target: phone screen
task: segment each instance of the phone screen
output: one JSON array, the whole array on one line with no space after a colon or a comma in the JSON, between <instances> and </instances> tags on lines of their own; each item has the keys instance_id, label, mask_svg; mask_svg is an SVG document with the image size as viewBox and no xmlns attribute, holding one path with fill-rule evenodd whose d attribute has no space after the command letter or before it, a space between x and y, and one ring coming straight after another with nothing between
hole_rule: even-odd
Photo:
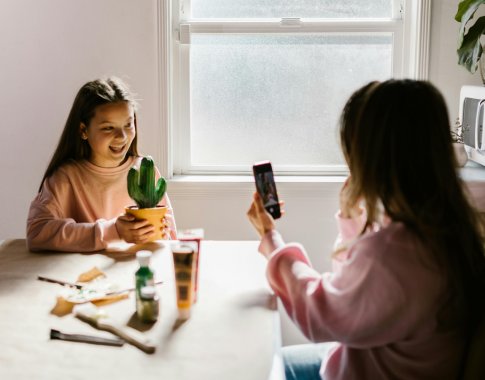
<instances>
[{"instance_id":1,"label":"phone screen","mask_svg":"<svg viewBox=\"0 0 485 380\"><path fill-rule=\"evenodd\" d=\"M265 208L270 214L274 219L280 218L281 214L277 192L271 163L269 161L253 164L253 171L255 179L256 187L257 191L261 197Z\"/></svg>"}]
</instances>

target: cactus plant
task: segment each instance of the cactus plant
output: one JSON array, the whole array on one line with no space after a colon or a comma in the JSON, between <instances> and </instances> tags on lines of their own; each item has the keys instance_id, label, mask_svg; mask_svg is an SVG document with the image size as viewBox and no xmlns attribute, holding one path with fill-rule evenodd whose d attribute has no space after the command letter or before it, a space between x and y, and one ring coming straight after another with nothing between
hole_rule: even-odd
<instances>
[{"instance_id":1,"label":"cactus plant","mask_svg":"<svg viewBox=\"0 0 485 380\"><path fill-rule=\"evenodd\" d=\"M134 200L140 209L156 207L164 195L166 190L166 180L162 176L155 185L155 168L154 163L151 157L147 156L142 159L139 171L134 167L129 170L127 178L129 196Z\"/></svg>"}]
</instances>

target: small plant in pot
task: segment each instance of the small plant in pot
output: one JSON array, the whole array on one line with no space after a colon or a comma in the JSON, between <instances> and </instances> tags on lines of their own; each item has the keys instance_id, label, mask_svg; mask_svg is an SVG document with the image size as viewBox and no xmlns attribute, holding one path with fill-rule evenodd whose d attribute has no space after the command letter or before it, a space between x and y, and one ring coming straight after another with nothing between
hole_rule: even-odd
<instances>
[{"instance_id":1,"label":"small plant in pot","mask_svg":"<svg viewBox=\"0 0 485 380\"><path fill-rule=\"evenodd\" d=\"M129 171L127 177L128 191L129 195L135 202L137 206L131 206L124 209L126 213L132 215L137 219L147 219L155 228L155 233L151 240L163 239L163 219L167 211L167 207L158 205L165 193L167 185L165 178L162 177L155 181L155 168L154 163L151 157L147 156L142 159L139 170L133 166Z\"/></svg>"}]
</instances>

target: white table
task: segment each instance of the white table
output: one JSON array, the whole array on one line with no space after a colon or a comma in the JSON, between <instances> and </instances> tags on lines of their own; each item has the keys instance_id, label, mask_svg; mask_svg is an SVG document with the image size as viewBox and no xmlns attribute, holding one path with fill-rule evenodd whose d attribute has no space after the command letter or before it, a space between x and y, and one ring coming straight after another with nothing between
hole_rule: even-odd
<instances>
[{"instance_id":1,"label":"white table","mask_svg":"<svg viewBox=\"0 0 485 380\"><path fill-rule=\"evenodd\" d=\"M465 166L460 169L459 173L462 178L466 181L470 181L485 182L485 167L477 163L470 160L468 160Z\"/></svg>"},{"instance_id":2,"label":"white table","mask_svg":"<svg viewBox=\"0 0 485 380\"><path fill-rule=\"evenodd\" d=\"M134 286L134 273L138 267L134 254L141 246L126 247L119 253L106 252L95 254L49 253L29 253L24 239L0 241L0 379L138 379L241 379L282 379L280 349L280 328L275 296L270 291L265 276L266 260L257 253L257 242L233 241L202 241L200 267L199 298L193 309L191 318L182 324L177 324L177 316L172 259L169 247L157 242L144 247L153 251L152 265L156 273L156 278L165 282L157 287L161 298L161 310L158 322L150 328L139 324L134 316L135 308L134 293L129 298L103 307L109 315L121 323L143 331L136 331L148 337L158 345L156 352L150 356L128 343L120 348L54 340L49 340L49 330L54 328L63 332L103 336L112 336L106 332L99 331L69 314L63 317L53 316L50 312L62 287L56 284L37 281L38 275L74 282L79 274L95 266L107 273L107 279L124 287Z\"/></svg>"}]
</instances>

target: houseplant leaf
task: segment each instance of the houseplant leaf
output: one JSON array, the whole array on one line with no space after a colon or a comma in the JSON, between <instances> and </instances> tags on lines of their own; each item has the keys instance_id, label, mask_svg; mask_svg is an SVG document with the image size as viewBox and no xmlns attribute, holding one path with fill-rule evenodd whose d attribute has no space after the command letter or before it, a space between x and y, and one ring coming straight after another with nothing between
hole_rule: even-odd
<instances>
[{"instance_id":1,"label":"houseplant leaf","mask_svg":"<svg viewBox=\"0 0 485 380\"><path fill-rule=\"evenodd\" d=\"M464 0L459 3L458 10L455 16L455 20L461 23L459 34L458 42L458 46L459 50L463 45L464 43L464 38L466 26L468 22L472 19L475 13L479 6L485 3L485 0Z\"/></svg>"},{"instance_id":2,"label":"houseplant leaf","mask_svg":"<svg viewBox=\"0 0 485 380\"><path fill-rule=\"evenodd\" d=\"M478 18L475 23L468 31L468 33L463 36L463 40L458 50L458 63L463 66L472 73L475 73L482 53L482 46L480 42L480 37L485 31L485 16Z\"/></svg>"},{"instance_id":3,"label":"houseplant leaf","mask_svg":"<svg viewBox=\"0 0 485 380\"><path fill-rule=\"evenodd\" d=\"M459 22L463 22L467 23L470 18L472 18L475 12L479 7L481 4L485 3L485 0L463 0L459 3L457 12L455 16L455 20Z\"/></svg>"}]
</instances>

